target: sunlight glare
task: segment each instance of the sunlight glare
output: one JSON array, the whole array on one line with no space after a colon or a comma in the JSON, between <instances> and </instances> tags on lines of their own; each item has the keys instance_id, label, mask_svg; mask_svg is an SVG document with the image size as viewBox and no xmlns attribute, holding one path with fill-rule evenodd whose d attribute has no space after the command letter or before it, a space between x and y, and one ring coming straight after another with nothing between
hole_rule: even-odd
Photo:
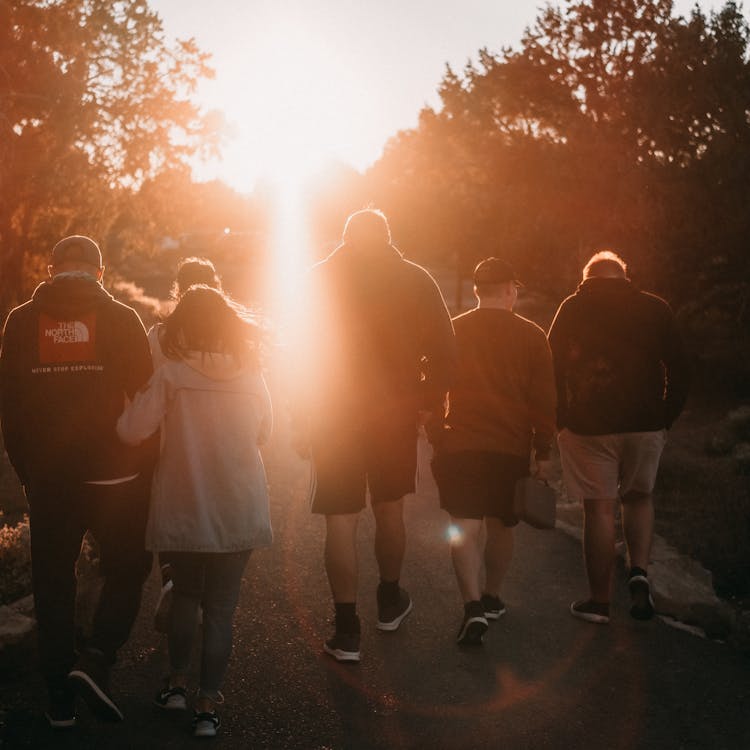
<instances>
[{"instance_id":1,"label":"sunlight glare","mask_svg":"<svg viewBox=\"0 0 750 750\"><path fill-rule=\"evenodd\" d=\"M445 536L449 543L453 545L461 543L464 537L463 533L459 527L455 524L451 524L446 528Z\"/></svg>"}]
</instances>

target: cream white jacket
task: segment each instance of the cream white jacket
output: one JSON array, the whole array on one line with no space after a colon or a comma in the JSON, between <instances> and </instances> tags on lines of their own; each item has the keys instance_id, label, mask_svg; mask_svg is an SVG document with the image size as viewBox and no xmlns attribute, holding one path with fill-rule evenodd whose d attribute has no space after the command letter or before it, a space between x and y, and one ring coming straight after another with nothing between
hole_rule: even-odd
<instances>
[{"instance_id":1,"label":"cream white jacket","mask_svg":"<svg viewBox=\"0 0 750 750\"><path fill-rule=\"evenodd\" d=\"M161 451L153 482L151 505L146 534L146 548L153 551L227 552L268 546L272 540L267 483L259 448L270 436L272 420L271 401L261 372L238 367L228 355L196 353L181 361L167 360L157 368L148 384L125 409L117 424L118 436L127 444L136 445L161 428Z\"/></svg>"}]
</instances>

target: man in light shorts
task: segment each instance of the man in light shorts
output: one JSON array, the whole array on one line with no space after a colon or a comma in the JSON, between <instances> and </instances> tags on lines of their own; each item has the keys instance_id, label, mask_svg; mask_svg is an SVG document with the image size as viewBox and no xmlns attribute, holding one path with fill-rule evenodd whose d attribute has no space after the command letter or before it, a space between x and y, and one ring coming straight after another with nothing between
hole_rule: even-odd
<instances>
[{"instance_id":1,"label":"man in light shorts","mask_svg":"<svg viewBox=\"0 0 750 750\"><path fill-rule=\"evenodd\" d=\"M549 332L558 392L558 439L564 479L570 496L582 499L584 508L584 556L591 597L571 604L572 615L593 623L608 623L615 554L615 502L621 500L623 531L629 558L629 588L632 600L631 616L642 621L652 618L655 612L647 573L654 527L653 490L667 431L684 407L689 383L687 356L673 314L664 299L636 289L628 278L625 262L612 251L597 252L583 268L583 280L576 291L561 303Z\"/></svg>"}]
</instances>

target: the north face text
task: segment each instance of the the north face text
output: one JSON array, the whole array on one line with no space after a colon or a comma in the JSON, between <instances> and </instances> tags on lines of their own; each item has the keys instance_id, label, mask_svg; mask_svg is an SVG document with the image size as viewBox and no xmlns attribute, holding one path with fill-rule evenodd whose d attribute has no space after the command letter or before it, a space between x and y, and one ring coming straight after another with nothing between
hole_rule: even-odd
<instances>
[{"instance_id":1,"label":"the north face text","mask_svg":"<svg viewBox=\"0 0 750 750\"><path fill-rule=\"evenodd\" d=\"M88 313L75 320L59 320L45 314L40 315L38 340L40 364L70 362L92 362L95 358L96 313Z\"/></svg>"}]
</instances>

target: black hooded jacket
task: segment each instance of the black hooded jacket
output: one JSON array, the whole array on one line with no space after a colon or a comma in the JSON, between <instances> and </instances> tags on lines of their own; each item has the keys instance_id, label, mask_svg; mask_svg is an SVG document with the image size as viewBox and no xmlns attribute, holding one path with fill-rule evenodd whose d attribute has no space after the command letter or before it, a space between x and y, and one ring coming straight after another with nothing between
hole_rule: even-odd
<instances>
[{"instance_id":1,"label":"black hooded jacket","mask_svg":"<svg viewBox=\"0 0 750 750\"><path fill-rule=\"evenodd\" d=\"M364 250L343 244L313 269L311 280L311 305L306 308L307 319L304 324L304 341L301 347L306 411L316 425L361 424L414 420L420 409L442 413L444 400L455 365L455 344L451 320L437 285L425 269L404 259L398 250L390 245Z\"/></svg>"},{"instance_id":2,"label":"black hooded jacket","mask_svg":"<svg viewBox=\"0 0 750 750\"><path fill-rule=\"evenodd\" d=\"M118 302L91 277L65 274L41 284L28 302L11 311L5 323L0 361L0 401L3 435L7 453L23 484L41 477L80 481L115 479L135 474L149 464L154 447L137 448L125 447L116 436L115 425L125 403L150 377L152 369L148 343L142 323L135 310Z\"/></svg>"},{"instance_id":3,"label":"black hooded jacket","mask_svg":"<svg viewBox=\"0 0 750 750\"><path fill-rule=\"evenodd\" d=\"M675 319L667 303L657 296L637 290L627 278L591 278L582 282L578 289L560 305L549 332L558 392L558 427L588 435L651 431L669 428L684 407L689 385L688 359Z\"/></svg>"}]
</instances>

